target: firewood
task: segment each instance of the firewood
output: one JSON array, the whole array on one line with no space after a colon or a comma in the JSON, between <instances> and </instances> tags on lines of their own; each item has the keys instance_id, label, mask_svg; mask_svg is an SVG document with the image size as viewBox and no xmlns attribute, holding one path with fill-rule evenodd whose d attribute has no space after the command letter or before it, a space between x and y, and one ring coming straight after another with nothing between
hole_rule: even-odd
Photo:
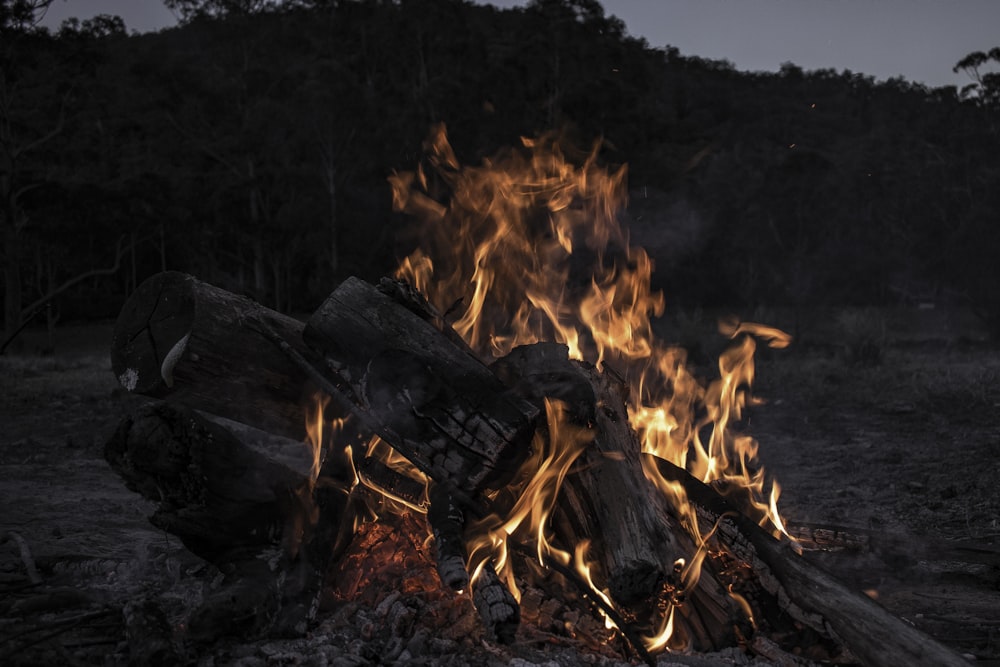
<instances>
[{"instance_id":1,"label":"firewood","mask_svg":"<svg viewBox=\"0 0 1000 667\"><path fill-rule=\"evenodd\" d=\"M343 390L365 414L377 433L432 479L466 493L475 493L491 485L502 484L517 468L533 432L537 409L504 387L483 363L455 344L437 328L386 293L358 279L350 278L337 288L309 320L302 336L310 347L322 353L335 384L343 380L350 386Z\"/></svg>"},{"instance_id":2,"label":"firewood","mask_svg":"<svg viewBox=\"0 0 1000 667\"><path fill-rule=\"evenodd\" d=\"M170 624L161 606L148 597L126 602L122 611L128 636L129 658L130 664L141 665L149 665L153 667L167 667L183 662L183 658L176 644Z\"/></svg>"},{"instance_id":3,"label":"firewood","mask_svg":"<svg viewBox=\"0 0 1000 667\"><path fill-rule=\"evenodd\" d=\"M696 504L706 527L717 525L714 537L723 547L748 563L786 610L793 605L811 616L810 624L825 631L862 662L873 667L891 667L902 664L919 664L961 667L970 664L959 655L893 615L864 594L852 590L795 552L787 541L778 541L757 524L733 509L727 499L683 470L662 459L653 459L664 478L682 484L690 500Z\"/></svg>"},{"instance_id":4,"label":"firewood","mask_svg":"<svg viewBox=\"0 0 1000 667\"><path fill-rule=\"evenodd\" d=\"M469 576L466 566L468 557L463 534L465 519L461 506L441 486L432 486L430 493L430 503L427 514L427 520L433 531L437 556L437 570L442 583L456 591L462 591L468 588Z\"/></svg>"},{"instance_id":5,"label":"firewood","mask_svg":"<svg viewBox=\"0 0 1000 667\"><path fill-rule=\"evenodd\" d=\"M244 423L274 434L297 439L303 437L309 387L305 376L287 357L249 324L260 321L304 353L309 353L301 339L302 323L268 309L246 297L241 297L178 272L163 272L143 282L124 305L114 329L111 351L112 370L122 387L129 392L160 398Z\"/></svg>"},{"instance_id":6,"label":"firewood","mask_svg":"<svg viewBox=\"0 0 1000 667\"><path fill-rule=\"evenodd\" d=\"M249 447L229 431L190 410L158 402L144 407L123 419L117 431L105 446L105 458L131 489L159 504L151 520L156 525L178 536L189 550L212 563L234 560L237 554L279 542L292 509L291 504L297 490L309 483L302 473L272 460Z\"/></svg>"},{"instance_id":7,"label":"firewood","mask_svg":"<svg viewBox=\"0 0 1000 667\"><path fill-rule=\"evenodd\" d=\"M38 572L31 550L26 540L18 533L14 531L7 531L0 540L0 546L8 541L12 541L17 545L20 556L29 580L33 584L40 584L42 579Z\"/></svg>"},{"instance_id":8,"label":"firewood","mask_svg":"<svg viewBox=\"0 0 1000 667\"><path fill-rule=\"evenodd\" d=\"M224 427L189 409L161 403L146 406L124 419L105 447L105 458L131 488L158 504L150 522L179 537L189 550L220 568L227 575L221 590L208 597L189 622L192 638L206 641L224 634L252 636L266 633L280 635L301 634L315 613L325 571L343 539L340 528L348 500L344 489L321 481L314 484L296 451L309 446L261 432L244 425Z\"/></svg>"},{"instance_id":9,"label":"firewood","mask_svg":"<svg viewBox=\"0 0 1000 667\"><path fill-rule=\"evenodd\" d=\"M503 644L512 644L520 621L520 608L514 597L498 576L492 563L487 561L482 567L478 577L474 578L472 583L473 601L486 630L487 637Z\"/></svg>"},{"instance_id":10,"label":"firewood","mask_svg":"<svg viewBox=\"0 0 1000 667\"><path fill-rule=\"evenodd\" d=\"M564 481L552 525L563 546L569 550L582 538L593 541L591 552L598 564L598 578L605 582L615 603L631 611L646 609L655 604L658 593L675 579L674 567L677 557L689 557L697 550L689 536L670 511L668 502L645 476L641 466L641 446L628 421L622 384L609 373L600 373L590 365L569 360L566 345L541 343L517 348L492 366L500 378L523 395L538 399L544 397L559 398L580 423L592 425L595 434L592 444L580 455ZM703 576L679 611L678 621L701 651L734 645L733 627L739 623L739 613L721 585L711 576Z\"/></svg>"},{"instance_id":11,"label":"firewood","mask_svg":"<svg viewBox=\"0 0 1000 667\"><path fill-rule=\"evenodd\" d=\"M369 456L356 463L358 476L367 484L387 493L392 498L397 499L414 506L422 506L425 502L425 484L390 468L379 460L373 457Z\"/></svg>"}]
</instances>

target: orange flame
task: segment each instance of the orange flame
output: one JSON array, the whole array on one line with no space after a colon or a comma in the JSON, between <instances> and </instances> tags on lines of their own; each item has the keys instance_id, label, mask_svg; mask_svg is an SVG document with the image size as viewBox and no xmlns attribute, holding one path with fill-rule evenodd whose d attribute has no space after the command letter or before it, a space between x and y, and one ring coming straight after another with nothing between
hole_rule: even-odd
<instances>
[{"instance_id":1,"label":"orange flame","mask_svg":"<svg viewBox=\"0 0 1000 667\"><path fill-rule=\"evenodd\" d=\"M724 321L719 329L734 342L719 360L719 377L706 385L688 370L684 350L655 341L650 319L663 313L664 298L649 285L653 262L642 248L632 248L616 217L626 198L626 168L607 170L598 165L599 144L588 153L568 159L554 138L522 139L523 149L509 151L476 167L461 166L447 140L444 125L438 125L425 143L428 167L390 177L395 209L423 219L422 246L401 262L396 274L418 288L440 312L451 314L454 329L483 357L501 357L518 345L550 340L568 345L571 357L623 371L631 384L629 418L641 439L644 451L680 466L705 482L721 480L725 488L740 492L763 526L770 526L776 535L785 532L776 505L779 489L775 483L767 494L765 473L757 464L757 442L734 429L750 399L757 338L774 347L786 347L791 339L779 330L753 323ZM587 546L577 546L573 555L549 543L545 526L565 471L592 437L587 431L570 427L558 403L548 403L549 443L536 442L535 455L525 466L517 502L504 518L491 518L481 528L482 539L470 547L470 563L476 571L491 557L499 573L505 570L508 538L532 536L539 560L555 557L565 564L574 563L598 595L602 595L583 559ZM707 547L681 485L664 480L651 464L645 471L683 517L698 549L681 565L683 586L695 585ZM673 606L668 606L658 632L646 640L651 650L667 648L674 628ZM448 190L449 199L433 193Z\"/></svg>"}]
</instances>

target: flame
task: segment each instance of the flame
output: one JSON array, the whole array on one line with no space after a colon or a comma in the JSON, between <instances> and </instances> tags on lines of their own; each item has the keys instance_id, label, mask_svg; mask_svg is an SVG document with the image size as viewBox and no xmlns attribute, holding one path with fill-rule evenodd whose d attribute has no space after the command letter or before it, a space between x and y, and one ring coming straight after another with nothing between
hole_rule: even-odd
<instances>
[{"instance_id":1,"label":"flame","mask_svg":"<svg viewBox=\"0 0 1000 667\"><path fill-rule=\"evenodd\" d=\"M393 490L380 485L377 481L362 475L358 475L358 482L382 497L383 508L393 513L400 514L410 510L418 514L426 514L429 502L427 496L427 477L408 460L377 436L373 436L369 441L366 450L366 457L379 461L388 468L423 485L423 491L421 499L416 503L397 494Z\"/></svg>"},{"instance_id":2,"label":"flame","mask_svg":"<svg viewBox=\"0 0 1000 667\"><path fill-rule=\"evenodd\" d=\"M572 555L552 544L546 529L561 484L573 462L593 439L593 432L569 422L565 405L559 400L546 399L545 403L549 437L537 432L533 444L533 454L521 467L517 477L510 487L517 490L516 500L510 510L502 517L494 514L472 526L470 533L477 536L469 546L469 563L473 582L477 579L487 561L492 561L499 576L505 580L516 599L520 600L520 594L508 558L510 539L522 544L534 542L537 561L544 565L547 558L553 558L567 566L574 560Z\"/></svg>"},{"instance_id":3,"label":"flame","mask_svg":"<svg viewBox=\"0 0 1000 667\"><path fill-rule=\"evenodd\" d=\"M518 345L549 341L567 344L572 358L586 360L601 368L610 364L630 381L629 420L641 439L643 450L685 469L703 481L715 483L738 498L746 510L776 535L786 534L777 507L779 485L769 482L757 459L757 441L736 431L745 407L756 404L750 394L758 339L775 348L789 345L789 335L760 324L725 319L719 330L733 341L718 361L719 377L707 383L690 373L684 350L655 340L650 319L663 313L664 297L650 287L653 262L643 249L632 247L616 216L626 200L626 167L608 170L598 165L599 142L589 152L567 156L554 137L522 138L522 149L505 152L476 166L461 166L448 141L444 125L437 125L425 143L426 161L415 171L391 176L394 208L422 219L421 246L401 262L396 273L423 293L473 349L485 358L501 357ZM470 546L470 569L476 576L488 560L513 585L507 557L510 538L534 544L538 560L554 559L575 566L596 595L605 595L591 577L591 565L585 562L586 544L575 545L572 554L550 542L546 525L564 475L593 435L569 422L559 402L546 403L549 438L536 439L533 457L523 465L515 503L503 517L490 517L477 527L479 537ZM707 538L700 535L698 520L680 484L663 479L646 458L645 472L678 511L698 550L678 565L682 587L694 587L707 551ZM674 604L667 604L657 631L645 640L652 651L667 647L674 632Z\"/></svg>"},{"instance_id":4,"label":"flame","mask_svg":"<svg viewBox=\"0 0 1000 667\"><path fill-rule=\"evenodd\" d=\"M309 475L310 489L314 486L318 477L326 448L324 437L325 422L324 411L331 398L321 393L317 393L313 398L313 410L311 414L307 414L306 422L307 442L310 448L311 460ZM331 431L336 432L342 425L342 421L338 422L331 422Z\"/></svg>"}]
</instances>

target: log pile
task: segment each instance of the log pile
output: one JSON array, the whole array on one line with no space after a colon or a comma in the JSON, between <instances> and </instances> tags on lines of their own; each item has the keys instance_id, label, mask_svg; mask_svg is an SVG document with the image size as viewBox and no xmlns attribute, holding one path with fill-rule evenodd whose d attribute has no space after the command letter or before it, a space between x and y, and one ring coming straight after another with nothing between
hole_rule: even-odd
<instances>
[{"instance_id":1,"label":"log pile","mask_svg":"<svg viewBox=\"0 0 1000 667\"><path fill-rule=\"evenodd\" d=\"M546 576L563 577L612 617L639 656L649 659L640 639L668 591L678 596L675 562L697 550L675 510L644 475L642 450L628 421L623 386L611 373L568 359L565 346L544 343L518 348L488 368L417 293L404 283L385 279L378 287L350 278L304 324L183 274L163 273L142 284L122 311L112 341L112 368L125 390L159 399L126 419L106 446L106 458L131 488L159 504L151 521L181 538L188 549L217 566L225 576L224 586L191 615L191 639L207 642L224 633L246 636L303 634L315 618L325 585L337 577L338 560L353 540L355 525L384 500L369 489L375 486L410 504L424 506L437 551L438 574L445 589L470 590L488 637L500 642L515 642L521 615L519 603L488 561L472 581L467 566L468 525L503 508L504 489L529 457L537 432L545 437L544 401L558 399L589 442L566 475L550 521L554 538L569 552L580 539L590 539L600 586L610 590L611 603L595 601L578 575L559 567ZM807 628L831 649L872 665L898 664L902 656L933 656L934 665L966 664L960 657L909 627L860 594L846 589L740 514L716 491L660 460L660 472L683 485L713 541L697 587L685 592L676 617L694 651L736 646L779 651L759 630ZM318 390L329 398L323 419L347 418L347 429L334 445L303 443L309 396ZM379 438L429 480L429 489L373 458L343 452L346 443L356 451ZM735 586L752 608L757 635L740 601L727 592Z\"/></svg>"}]
</instances>

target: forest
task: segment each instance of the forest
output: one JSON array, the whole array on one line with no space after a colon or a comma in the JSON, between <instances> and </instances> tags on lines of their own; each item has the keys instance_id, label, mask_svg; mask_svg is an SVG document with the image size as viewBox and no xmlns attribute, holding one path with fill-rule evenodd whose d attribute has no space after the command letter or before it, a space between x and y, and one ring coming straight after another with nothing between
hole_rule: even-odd
<instances>
[{"instance_id":1,"label":"forest","mask_svg":"<svg viewBox=\"0 0 1000 667\"><path fill-rule=\"evenodd\" d=\"M686 55L636 39L595 0L534 0L523 8L499 9L462 0L166 0L182 19L178 27L147 34L130 33L118 16L69 21L53 31L37 23L49 0L0 0L0 266L3 276L4 342L27 324L113 317L139 282L162 269L181 270L285 312L311 311L344 277L379 278L418 242L391 204L390 175L417 166L429 128L443 122L461 162L473 165L526 137L552 132L585 149L600 140L600 159L610 167L628 164L629 203L622 220L655 260L654 284L666 293L667 307L789 308L934 303L969 307L994 334L1000 335L1000 75L987 72L1000 58L1000 48L976 44L954 68L969 75L967 87L930 88L901 79L879 81L858 71L805 71L789 61L777 72L738 72L730 63Z\"/></svg>"}]
</instances>

